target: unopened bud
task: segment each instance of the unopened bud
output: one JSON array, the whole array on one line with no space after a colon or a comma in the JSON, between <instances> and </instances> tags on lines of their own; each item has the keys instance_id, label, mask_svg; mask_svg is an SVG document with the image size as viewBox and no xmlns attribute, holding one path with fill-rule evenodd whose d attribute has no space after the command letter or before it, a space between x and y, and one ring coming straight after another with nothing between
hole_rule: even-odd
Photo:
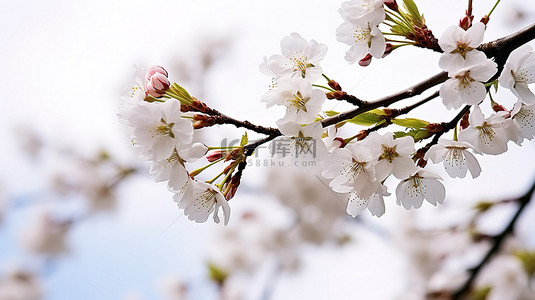
<instances>
[{"instance_id":1,"label":"unopened bud","mask_svg":"<svg viewBox=\"0 0 535 300\"><path fill-rule=\"evenodd\" d=\"M503 106L495 102L492 103L492 108L495 112L506 111L508 110Z\"/></svg>"},{"instance_id":2,"label":"unopened bud","mask_svg":"<svg viewBox=\"0 0 535 300\"><path fill-rule=\"evenodd\" d=\"M398 6L396 0L385 0L384 2L385 6L386 6L390 9L396 12L400 11Z\"/></svg>"},{"instance_id":3,"label":"unopened bud","mask_svg":"<svg viewBox=\"0 0 535 300\"><path fill-rule=\"evenodd\" d=\"M160 73L157 73L152 76L151 77L149 81L152 86L157 90L164 92L169 88L170 84L168 77Z\"/></svg>"},{"instance_id":4,"label":"unopened bud","mask_svg":"<svg viewBox=\"0 0 535 300\"><path fill-rule=\"evenodd\" d=\"M162 97L167 89L170 87L170 83L168 77L167 71L161 67L157 66L152 66L149 70L146 75L146 79L147 91L148 94L154 97Z\"/></svg>"},{"instance_id":5,"label":"unopened bud","mask_svg":"<svg viewBox=\"0 0 535 300\"><path fill-rule=\"evenodd\" d=\"M386 120L390 120L394 118L399 115L399 110L397 109L385 108L383 109L384 115L381 117Z\"/></svg>"},{"instance_id":6,"label":"unopened bud","mask_svg":"<svg viewBox=\"0 0 535 300\"><path fill-rule=\"evenodd\" d=\"M195 110L201 112L205 112L205 113L210 111L210 109L205 103L200 101L197 99L193 97L192 100L193 98L192 104L189 106Z\"/></svg>"},{"instance_id":7,"label":"unopened bud","mask_svg":"<svg viewBox=\"0 0 535 300\"><path fill-rule=\"evenodd\" d=\"M363 59L359 60L358 64L363 67L367 66L371 63L372 59L372 58L371 54L368 53Z\"/></svg>"},{"instance_id":8,"label":"unopened bud","mask_svg":"<svg viewBox=\"0 0 535 300\"><path fill-rule=\"evenodd\" d=\"M470 28L472 24L473 16L471 16L465 15L464 17L460 19L459 23L459 27L465 30L465 31L469 29Z\"/></svg>"},{"instance_id":9,"label":"unopened bud","mask_svg":"<svg viewBox=\"0 0 535 300\"><path fill-rule=\"evenodd\" d=\"M225 161L231 160L235 160L241 156L243 152L243 148L238 148L233 150L229 153L228 153L225 159Z\"/></svg>"},{"instance_id":10,"label":"unopened bud","mask_svg":"<svg viewBox=\"0 0 535 300\"><path fill-rule=\"evenodd\" d=\"M166 77L168 77L168 73L164 68L160 66L154 65L155 66L151 66L147 71L146 76L145 78L147 82L151 80L149 79L154 75L158 73L163 75Z\"/></svg>"},{"instance_id":11,"label":"unopened bud","mask_svg":"<svg viewBox=\"0 0 535 300\"><path fill-rule=\"evenodd\" d=\"M205 127L213 126L216 122L216 121L214 118L210 117L206 118L208 119L200 120L193 122L193 128L195 129L199 129ZM201 116L200 114L199 116Z\"/></svg>"},{"instance_id":12,"label":"unopened bud","mask_svg":"<svg viewBox=\"0 0 535 300\"><path fill-rule=\"evenodd\" d=\"M206 157L208 161L209 162L213 162L223 157L224 153L223 151L217 150L207 155Z\"/></svg>"},{"instance_id":13,"label":"unopened bud","mask_svg":"<svg viewBox=\"0 0 535 300\"><path fill-rule=\"evenodd\" d=\"M236 175L232 177L226 194L225 193L225 197L227 201L234 197L235 194L240 184L240 176L236 176Z\"/></svg>"},{"instance_id":14,"label":"unopened bud","mask_svg":"<svg viewBox=\"0 0 535 300\"><path fill-rule=\"evenodd\" d=\"M357 135L357 140L359 141L365 139L368 135L368 131L366 130L361 130Z\"/></svg>"},{"instance_id":15,"label":"unopened bud","mask_svg":"<svg viewBox=\"0 0 535 300\"><path fill-rule=\"evenodd\" d=\"M347 94L346 92L342 91L336 91L332 92L328 92L326 93L326 97L329 99L335 99L340 100L344 99L344 98Z\"/></svg>"},{"instance_id":16,"label":"unopened bud","mask_svg":"<svg viewBox=\"0 0 535 300\"><path fill-rule=\"evenodd\" d=\"M386 43L385 51L384 52L382 56L382 58L383 58L387 56L391 53L392 53L392 52L394 48L392 44L388 43Z\"/></svg>"},{"instance_id":17,"label":"unopened bud","mask_svg":"<svg viewBox=\"0 0 535 300\"><path fill-rule=\"evenodd\" d=\"M334 140L334 141L338 141L340 144L338 148L344 148L346 144L345 140L343 138L339 137L335 137Z\"/></svg>"},{"instance_id":18,"label":"unopened bud","mask_svg":"<svg viewBox=\"0 0 535 300\"><path fill-rule=\"evenodd\" d=\"M425 129L430 133L438 133L443 131L444 129L442 124L440 123L431 123L427 125L426 124Z\"/></svg>"},{"instance_id":19,"label":"unopened bud","mask_svg":"<svg viewBox=\"0 0 535 300\"><path fill-rule=\"evenodd\" d=\"M419 167L423 168L426 166L427 162L425 159L423 159L428 149L422 148L418 150L417 151L415 155L414 155L412 159L414 160Z\"/></svg>"},{"instance_id":20,"label":"unopened bud","mask_svg":"<svg viewBox=\"0 0 535 300\"><path fill-rule=\"evenodd\" d=\"M207 115L201 114L197 114L193 115L193 120L198 121L202 121L207 120L211 118L212 117Z\"/></svg>"},{"instance_id":21,"label":"unopened bud","mask_svg":"<svg viewBox=\"0 0 535 300\"><path fill-rule=\"evenodd\" d=\"M228 174L230 171L234 169L234 163L229 163L231 164L227 165L223 171L224 174Z\"/></svg>"},{"instance_id":22,"label":"unopened bud","mask_svg":"<svg viewBox=\"0 0 535 300\"><path fill-rule=\"evenodd\" d=\"M470 124L469 119L469 111L467 111L462 117L462 118L460 122L460 126L462 129L466 129Z\"/></svg>"},{"instance_id":23,"label":"unopened bud","mask_svg":"<svg viewBox=\"0 0 535 300\"><path fill-rule=\"evenodd\" d=\"M152 85L148 84L147 85L147 94L155 98L159 98L163 96L164 94L164 93L155 89Z\"/></svg>"},{"instance_id":24,"label":"unopened bud","mask_svg":"<svg viewBox=\"0 0 535 300\"><path fill-rule=\"evenodd\" d=\"M335 81L333 80L329 80L328 85L333 89L337 91L341 91L342 89L340 85Z\"/></svg>"}]
</instances>

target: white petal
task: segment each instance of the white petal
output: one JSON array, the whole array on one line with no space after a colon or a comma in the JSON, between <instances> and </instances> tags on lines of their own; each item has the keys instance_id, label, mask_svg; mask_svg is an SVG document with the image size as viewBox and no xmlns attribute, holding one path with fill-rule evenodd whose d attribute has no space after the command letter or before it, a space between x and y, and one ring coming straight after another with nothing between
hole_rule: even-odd
<instances>
[{"instance_id":1,"label":"white petal","mask_svg":"<svg viewBox=\"0 0 535 300\"><path fill-rule=\"evenodd\" d=\"M424 179L426 178L422 179L422 180L426 187L425 190L425 197L430 204L437 205L437 202L438 203L442 204L444 200L445 196L445 188L442 183L435 179Z\"/></svg>"},{"instance_id":2,"label":"white petal","mask_svg":"<svg viewBox=\"0 0 535 300\"><path fill-rule=\"evenodd\" d=\"M378 195L379 194L374 194L370 199L368 203L367 207L371 214L375 216L380 217L385 213L385 204L382 196Z\"/></svg>"},{"instance_id":3,"label":"white petal","mask_svg":"<svg viewBox=\"0 0 535 300\"><path fill-rule=\"evenodd\" d=\"M469 170L472 176L472 178L475 178L479 176L481 172L481 168L480 165L477 160L473 154L467 151L464 152L466 158L466 162Z\"/></svg>"},{"instance_id":4,"label":"white petal","mask_svg":"<svg viewBox=\"0 0 535 300\"><path fill-rule=\"evenodd\" d=\"M361 213L367 206L370 199L368 198L361 199L354 191L349 194L346 212L353 217L355 217Z\"/></svg>"},{"instance_id":5,"label":"white petal","mask_svg":"<svg viewBox=\"0 0 535 300\"><path fill-rule=\"evenodd\" d=\"M460 98L467 104L472 105L476 105L480 103L486 96L486 90L483 83L479 82L472 82L471 84L460 89L459 92Z\"/></svg>"}]
</instances>

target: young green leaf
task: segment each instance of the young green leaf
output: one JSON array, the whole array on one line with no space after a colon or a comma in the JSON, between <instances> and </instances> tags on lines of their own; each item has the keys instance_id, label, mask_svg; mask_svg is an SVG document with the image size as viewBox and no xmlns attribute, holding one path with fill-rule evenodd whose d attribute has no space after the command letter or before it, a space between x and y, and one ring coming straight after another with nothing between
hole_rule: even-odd
<instances>
[{"instance_id":1,"label":"young green leaf","mask_svg":"<svg viewBox=\"0 0 535 300\"><path fill-rule=\"evenodd\" d=\"M416 5L413 0L403 0L403 3L404 7L410 15L412 20L414 24L419 26L424 24L422 17Z\"/></svg>"},{"instance_id":2,"label":"young green leaf","mask_svg":"<svg viewBox=\"0 0 535 300\"><path fill-rule=\"evenodd\" d=\"M248 137L247 132L245 132L240 141L240 146L243 146L247 144L248 142Z\"/></svg>"},{"instance_id":3,"label":"young green leaf","mask_svg":"<svg viewBox=\"0 0 535 300\"><path fill-rule=\"evenodd\" d=\"M422 120L414 118L406 118L404 119L392 119L391 121L392 123L403 127L412 128L418 128L416 129L425 128L429 123L429 122Z\"/></svg>"}]
</instances>

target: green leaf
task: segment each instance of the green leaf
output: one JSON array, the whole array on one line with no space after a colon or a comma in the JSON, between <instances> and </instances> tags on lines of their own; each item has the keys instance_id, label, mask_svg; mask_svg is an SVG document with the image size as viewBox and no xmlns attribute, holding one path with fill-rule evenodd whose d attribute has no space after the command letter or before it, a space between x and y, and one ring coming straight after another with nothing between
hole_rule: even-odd
<instances>
[{"instance_id":1,"label":"green leaf","mask_svg":"<svg viewBox=\"0 0 535 300\"><path fill-rule=\"evenodd\" d=\"M245 132L240 141L240 146L243 146L247 144L248 142L248 137L247 132Z\"/></svg>"},{"instance_id":2,"label":"green leaf","mask_svg":"<svg viewBox=\"0 0 535 300\"><path fill-rule=\"evenodd\" d=\"M419 141L428 137L432 135L433 134L424 129L412 129L408 131L398 131L394 132L394 139L403 137L408 136L412 136L415 141Z\"/></svg>"},{"instance_id":3,"label":"green leaf","mask_svg":"<svg viewBox=\"0 0 535 300\"><path fill-rule=\"evenodd\" d=\"M378 123L384 120L382 116L386 115L384 111L379 109L374 109L367 112L365 112L356 116L351 119L347 120L347 122L359 125L366 126L370 126Z\"/></svg>"},{"instance_id":4,"label":"green leaf","mask_svg":"<svg viewBox=\"0 0 535 300\"><path fill-rule=\"evenodd\" d=\"M331 117L339 114L341 113L334 111L331 110L323 112L329 117Z\"/></svg>"},{"instance_id":5,"label":"green leaf","mask_svg":"<svg viewBox=\"0 0 535 300\"><path fill-rule=\"evenodd\" d=\"M177 99L184 105L189 105L193 102L193 98L192 97L184 88L180 86L176 83L171 84L171 91L178 97L174 97Z\"/></svg>"},{"instance_id":6,"label":"green leaf","mask_svg":"<svg viewBox=\"0 0 535 300\"><path fill-rule=\"evenodd\" d=\"M419 141L426 138L430 137L433 134L426 130L422 130L416 129L418 132L415 133L413 137L415 141Z\"/></svg>"},{"instance_id":7,"label":"green leaf","mask_svg":"<svg viewBox=\"0 0 535 300\"><path fill-rule=\"evenodd\" d=\"M407 36L411 31L408 28L408 27L401 25L395 25L390 28L391 32L397 35L403 36Z\"/></svg>"},{"instance_id":8,"label":"green leaf","mask_svg":"<svg viewBox=\"0 0 535 300\"><path fill-rule=\"evenodd\" d=\"M209 271L209 278L220 285L224 283L229 274L225 271L214 264L210 263L207 264Z\"/></svg>"},{"instance_id":9,"label":"green leaf","mask_svg":"<svg viewBox=\"0 0 535 300\"><path fill-rule=\"evenodd\" d=\"M403 0L403 3L404 7L408 12L412 18L411 19L415 25L424 25L423 20L421 15L416 5L413 0Z\"/></svg>"},{"instance_id":10,"label":"green leaf","mask_svg":"<svg viewBox=\"0 0 535 300\"><path fill-rule=\"evenodd\" d=\"M412 118L406 118L404 119L392 119L391 121L392 123L403 127L412 128L424 128L430 123L428 122L420 119Z\"/></svg>"}]
</instances>

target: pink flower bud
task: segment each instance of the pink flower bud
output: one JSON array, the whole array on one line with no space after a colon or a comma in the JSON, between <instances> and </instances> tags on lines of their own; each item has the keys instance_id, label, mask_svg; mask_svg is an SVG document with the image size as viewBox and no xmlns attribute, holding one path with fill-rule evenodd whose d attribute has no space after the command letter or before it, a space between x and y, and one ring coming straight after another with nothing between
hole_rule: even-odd
<instances>
[{"instance_id":1,"label":"pink flower bud","mask_svg":"<svg viewBox=\"0 0 535 300\"><path fill-rule=\"evenodd\" d=\"M147 87L147 94L153 97L157 98L162 97L164 93L161 92L156 90L153 86L148 84Z\"/></svg>"},{"instance_id":2,"label":"pink flower bud","mask_svg":"<svg viewBox=\"0 0 535 300\"><path fill-rule=\"evenodd\" d=\"M170 86L170 82L166 75L167 73L166 71L162 69L165 73L166 74L159 72L154 72L148 79L146 83L147 87L147 93L152 96L157 98L163 96L165 92L169 87ZM150 69L153 71L161 67L154 67ZM147 77L149 74L151 73L147 73Z\"/></svg>"},{"instance_id":3,"label":"pink flower bud","mask_svg":"<svg viewBox=\"0 0 535 300\"><path fill-rule=\"evenodd\" d=\"M358 64L361 66L368 66L370 64L372 60L372 56L368 53L363 59L359 60Z\"/></svg>"},{"instance_id":4,"label":"pink flower bud","mask_svg":"<svg viewBox=\"0 0 535 300\"><path fill-rule=\"evenodd\" d=\"M465 31L469 29L471 27L472 23L472 21L473 17L465 16L464 17L460 19L459 23L459 27L465 30Z\"/></svg>"},{"instance_id":5,"label":"pink flower bud","mask_svg":"<svg viewBox=\"0 0 535 300\"><path fill-rule=\"evenodd\" d=\"M235 194L240 184L240 179L241 175L239 176L235 176L237 175L233 176L229 184L229 187L227 192L225 195L225 197L227 201L234 197Z\"/></svg>"},{"instance_id":6,"label":"pink flower bud","mask_svg":"<svg viewBox=\"0 0 535 300\"><path fill-rule=\"evenodd\" d=\"M398 12L399 10L399 8L397 4L396 0L385 0L384 2L385 6L386 6L392 10Z\"/></svg>"},{"instance_id":7,"label":"pink flower bud","mask_svg":"<svg viewBox=\"0 0 535 300\"><path fill-rule=\"evenodd\" d=\"M392 44L390 43L386 43L386 47L384 52L382 56L382 58L383 58L390 54L393 50L394 49Z\"/></svg>"},{"instance_id":8,"label":"pink flower bud","mask_svg":"<svg viewBox=\"0 0 535 300\"><path fill-rule=\"evenodd\" d=\"M209 162L212 162L217 160L223 157L223 152L218 150L207 155L206 157Z\"/></svg>"},{"instance_id":9,"label":"pink flower bud","mask_svg":"<svg viewBox=\"0 0 535 300\"><path fill-rule=\"evenodd\" d=\"M163 67L154 65L156 66L151 66L148 70L146 74L146 81L149 82L151 77L155 74L158 73L159 73L165 76L166 77L168 77L168 73Z\"/></svg>"},{"instance_id":10,"label":"pink flower bud","mask_svg":"<svg viewBox=\"0 0 535 300\"><path fill-rule=\"evenodd\" d=\"M164 75L160 73L155 73L157 74L152 75L149 81L151 86L153 86L155 90L161 91L163 92L169 88L170 84L170 82L168 78Z\"/></svg>"}]
</instances>

